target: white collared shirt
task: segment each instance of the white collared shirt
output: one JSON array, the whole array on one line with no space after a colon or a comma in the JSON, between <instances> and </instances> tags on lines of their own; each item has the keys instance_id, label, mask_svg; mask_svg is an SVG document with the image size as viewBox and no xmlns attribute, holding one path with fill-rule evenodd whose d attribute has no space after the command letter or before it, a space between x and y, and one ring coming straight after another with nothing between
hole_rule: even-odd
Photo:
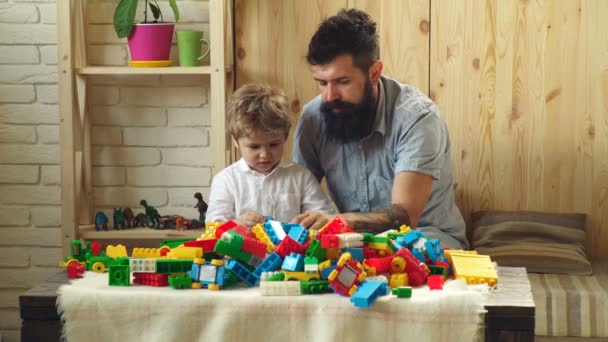
<instances>
[{"instance_id":1,"label":"white collared shirt","mask_svg":"<svg viewBox=\"0 0 608 342\"><path fill-rule=\"evenodd\" d=\"M213 178L209 198L209 206L206 215L206 222L215 221L219 222L236 219L248 211L254 211L266 216L271 216L276 220L288 222L295 216L306 211L319 211L325 213L336 213L316 179L308 169L292 162L282 162L267 176L251 169L242 158L221 171Z\"/></svg>"}]
</instances>

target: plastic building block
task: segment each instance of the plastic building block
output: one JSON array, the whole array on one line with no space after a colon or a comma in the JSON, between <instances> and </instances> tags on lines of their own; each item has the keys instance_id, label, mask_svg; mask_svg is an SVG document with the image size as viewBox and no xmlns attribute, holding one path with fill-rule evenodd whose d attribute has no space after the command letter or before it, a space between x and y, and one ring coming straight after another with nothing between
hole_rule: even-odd
<instances>
[{"instance_id":1,"label":"plastic building block","mask_svg":"<svg viewBox=\"0 0 608 342\"><path fill-rule=\"evenodd\" d=\"M426 263L426 258L424 252L424 251L419 248L412 248L411 251L414 256L420 261L418 262Z\"/></svg>"},{"instance_id":2,"label":"plastic building block","mask_svg":"<svg viewBox=\"0 0 608 342\"><path fill-rule=\"evenodd\" d=\"M133 282L134 284L150 286L159 287L164 287L169 285L168 278L168 274L144 273L134 272L133 275L134 277Z\"/></svg>"},{"instance_id":3,"label":"plastic building block","mask_svg":"<svg viewBox=\"0 0 608 342\"><path fill-rule=\"evenodd\" d=\"M354 259L360 262L363 262L365 258L364 257L364 253L363 248L357 247L349 247L347 248L343 248L342 250L343 252L347 252L351 254L353 258Z\"/></svg>"},{"instance_id":4,"label":"plastic building block","mask_svg":"<svg viewBox=\"0 0 608 342\"><path fill-rule=\"evenodd\" d=\"M335 218L319 230L315 236L319 241L323 235L330 234L338 234L343 233L352 232L346 220L345 220L340 216L336 216Z\"/></svg>"},{"instance_id":5,"label":"plastic building block","mask_svg":"<svg viewBox=\"0 0 608 342\"><path fill-rule=\"evenodd\" d=\"M130 271L128 265L111 265L109 268L109 286L130 286Z\"/></svg>"},{"instance_id":6,"label":"plastic building block","mask_svg":"<svg viewBox=\"0 0 608 342\"><path fill-rule=\"evenodd\" d=\"M261 280L272 281L284 281L285 279L285 273L283 272L263 272L262 275Z\"/></svg>"},{"instance_id":7,"label":"plastic building block","mask_svg":"<svg viewBox=\"0 0 608 342\"><path fill-rule=\"evenodd\" d=\"M442 290L443 288L444 281L444 277L440 275L432 275L427 278L427 283L428 287L432 290Z\"/></svg>"},{"instance_id":8,"label":"plastic building block","mask_svg":"<svg viewBox=\"0 0 608 342\"><path fill-rule=\"evenodd\" d=\"M234 232L228 231L221 235L217 242L215 246L214 251L221 254L229 256L245 263L249 263L252 257L252 255L243 251L242 250L244 239L242 236Z\"/></svg>"},{"instance_id":9,"label":"plastic building block","mask_svg":"<svg viewBox=\"0 0 608 342\"><path fill-rule=\"evenodd\" d=\"M446 267L434 265L429 265L430 275L439 275L444 277L444 279L446 279L448 275Z\"/></svg>"},{"instance_id":10,"label":"plastic building block","mask_svg":"<svg viewBox=\"0 0 608 342\"><path fill-rule=\"evenodd\" d=\"M188 260L186 259L182 260L180 259L176 260L168 259L157 259L156 262L156 273L163 274L182 273L186 273L191 270L192 266L192 260Z\"/></svg>"},{"instance_id":11,"label":"plastic building block","mask_svg":"<svg viewBox=\"0 0 608 342\"><path fill-rule=\"evenodd\" d=\"M475 284L486 283L492 287L496 285L498 281L498 277L491 260L489 256L485 255L451 253L453 271L455 278L465 278L468 284Z\"/></svg>"},{"instance_id":12,"label":"plastic building block","mask_svg":"<svg viewBox=\"0 0 608 342\"><path fill-rule=\"evenodd\" d=\"M129 261L129 267L132 273L133 272L152 273L156 273L156 260L154 259L134 258L130 258Z\"/></svg>"},{"instance_id":13,"label":"plastic building block","mask_svg":"<svg viewBox=\"0 0 608 342\"><path fill-rule=\"evenodd\" d=\"M80 278L82 277L84 273L86 268L84 264L75 260L67 264L66 268L67 272L67 276L69 279L73 279Z\"/></svg>"},{"instance_id":14,"label":"plastic building block","mask_svg":"<svg viewBox=\"0 0 608 342\"><path fill-rule=\"evenodd\" d=\"M230 260L225 268L235 274L240 280L244 282L249 286L255 286L259 280L259 277L258 277L247 269L247 268L239 263L235 260Z\"/></svg>"},{"instance_id":15,"label":"plastic building block","mask_svg":"<svg viewBox=\"0 0 608 342\"><path fill-rule=\"evenodd\" d=\"M269 219L267 219L263 226L267 234L270 238L273 244L277 245L287 236L284 228L281 222Z\"/></svg>"},{"instance_id":16,"label":"plastic building block","mask_svg":"<svg viewBox=\"0 0 608 342\"><path fill-rule=\"evenodd\" d=\"M301 294L300 285L300 281L260 281L260 291L261 295L266 296L297 296Z\"/></svg>"},{"instance_id":17,"label":"plastic building block","mask_svg":"<svg viewBox=\"0 0 608 342\"><path fill-rule=\"evenodd\" d=\"M405 248L398 250L395 256L403 257L406 263L405 272L408 276L409 285L414 286L420 286L425 284L427 278L430 273L426 265L418 260L414 257L409 249Z\"/></svg>"},{"instance_id":18,"label":"plastic building block","mask_svg":"<svg viewBox=\"0 0 608 342\"><path fill-rule=\"evenodd\" d=\"M283 226L287 229L289 227L288 231L288 235L300 244L304 244L307 241L308 237L308 231L302 225L298 224L287 224Z\"/></svg>"},{"instance_id":19,"label":"plastic building block","mask_svg":"<svg viewBox=\"0 0 608 342\"><path fill-rule=\"evenodd\" d=\"M157 258L161 257L161 248L133 248L131 255L132 258Z\"/></svg>"},{"instance_id":20,"label":"plastic building block","mask_svg":"<svg viewBox=\"0 0 608 342\"><path fill-rule=\"evenodd\" d=\"M183 246L174 248L169 252L165 255L169 258L176 259L189 259L191 260L197 258L202 258L203 254L203 249L196 247L188 247Z\"/></svg>"},{"instance_id":21,"label":"plastic building block","mask_svg":"<svg viewBox=\"0 0 608 342\"><path fill-rule=\"evenodd\" d=\"M389 286L392 288L400 287L409 285L409 281L408 274L406 273L395 273L397 274L392 274L390 277Z\"/></svg>"},{"instance_id":22,"label":"plastic building block","mask_svg":"<svg viewBox=\"0 0 608 342\"><path fill-rule=\"evenodd\" d=\"M302 254L306 252L307 248L294 240L290 236L285 236L275 249L275 253L284 258L291 253Z\"/></svg>"},{"instance_id":23,"label":"plastic building block","mask_svg":"<svg viewBox=\"0 0 608 342\"><path fill-rule=\"evenodd\" d=\"M282 258L276 253L271 253L253 272L259 279L262 273L275 271L280 269L283 262Z\"/></svg>"},{"instance_id":24,"label":"plastic building block","mask_svg":"<svg viewBox=\"0 0 608 342\"><path fill-rule=\"evenodd\" d=\"M172 288L177 289L188 289L192 287L192 278L189 276L169 276L168 279L169 284Z\"/></svg>"},{"instance_id":25,"label":"plastic building block","mask_svg":"<svg viewBox=\"0 0 608 342\"><path fill-rule=\"evenodd\" d=\"M267 251L268 253L272 253L275 247L275 244L273 243L261 224L257 224L252 227L252 231L256 236L258 240L267 245Z\"/></svg>"},{"instance_id":26,"label":"plastic building block","mask_svg":"<svg viewBox=\"0 0 608 342\"><path fill-rule=\"evenodd\" d=\"M371 271L375 274L390 273L391 269L391 264L393 257L391 256L386 256L388 257L374 258L366 259L364 262L364 267L367 267L372 268L376 271Z\"/></svg>"},{"instance_id":27,"label":"plastic building block","mask_svg":"<svg viewBox=\"0 0 608 342\"><path fill-rule=\"evenodd\" d=\"M388 288L386 282L373 281L369 281L365 280L367 281L362 282L356 292L351 296L350 301L357 307L368 308L376 301L378 297L388 294Z\"/></svg>"},{"instance_id":28,"label":"plastic building block","mask_svg":"<svg viewBox=\"0 0 608 342\"><path fill-rule=\"evenodd\" d=\"M195 259L193 262L192 268L188 273L192 279L192 288L207 288L211 290L219 290L224 285L224 273L223 260L219 259L214 259L207 263L204 259Z\"/></svg>"},{"instance_id":29,"label":"plastic building block","mask_svg":"<svg viewBox=\"0 0 608 342\"><path fill-rule=\"evenodd\" d=\"M357 285L361 283L365 278L367 274L364 272L360 263L353 259L349 253L343 253L338 262L336 269L331 272L328 278L328 280L335 292L345 296L351 296L357 291Z\"/></svg>"},{"instance_id":30,"label":"plastic building block","mask_svg":"<svg viewBox=\"0 0 608 342\"><path fill-rule=\"evenodd\" d=\"M317 294L333 292L332 288L330 286L328 281L324 280L319 280L315 281L300 281L300 294Z\"/></svg>"},{"instance_id":31,"label":"plastic building block","mask_svg":"<svg viewBox=\"0 0 608 342\"><path fill-rule=\"evenodd\" d=\"M185 242L182 244L186 247L193 247L202 248L204 254L205 253L213 251L217 242L217 239L213 238L214 239L208 239L198 240Z\"/></svg>"},{"instance_id":32,"label":"plastic building block","mask_svg":"<svg viewBox=\"0 0 608 342\"><path fill-rule=\"evenodd\" d=\"M411 298L412 294L412 288L408 286L400 286L402 287L393 288L392 290L392 294L397 296L399 298Z\"/></svg>"},{"instance_id":33,"label":"plastic building block","mask_svg":"<svg viewBox=\"0 0 608 342\"><path fill-rule=\"evenodd\" d=\"M313 281L321 279L319 273L311 272L290 272L286 271L288 272L284 272L285 276L285 279L289 281Z\"/></svg>"},{"instance_id":34,"label":"plastic building block","mask_svg":"<svg viewBox=\"0 0 608 342\"><path fill-rule=\"evenodd\" d=\"M304 260L304 271L307 272L313 272L318 273L319 271L319 265L318 261L316 257L305 257Z\"/></svg>"},{"instance_id":35,"label":"plastic building block","mask_svg":"<svg viewBox=\"0 0 608 342\"><path fill-rule=\"evenodd\" d=\"M127 251L125 246L121 244L119 244L115 246L109 244L106 248L106 255L112 258L124 257L128 257Z\"/></svg>"},{"instance_id":36,"label":"plastic building block","mask_svg":"<svg viewBox=\"0 0 608 342\"><path fill-rule=\"evenodd\" d=\"M300 254L292 253L290 255L286 256L284 260L281 268L287 271L296 272L304 271L304 256Z\"/></svg>"},{"instance_id":37,"label":"plastic building block","mask_svg":"<svg viewBox=\"0 0 608 342\"><path fill-rule=\"evenodd\" d=\"M266 256L267 248L268 248L266 244L255 239L245 237L243 241L242 248L242 252L248 253L261 259L264 259Z\"/></svg>"},{"instance_id":38,"label":"plastic building block","mask_svg":"<svg viewBox=\"0 0 608 342\"><path fill-rule=\"evenodd\" d=\"M390 273L392 274L397 273L401 273L405 271L406 263L405 259L401 256L397 255L392 258L391 263L391 268Z\"/></svg>"}]
</instances>

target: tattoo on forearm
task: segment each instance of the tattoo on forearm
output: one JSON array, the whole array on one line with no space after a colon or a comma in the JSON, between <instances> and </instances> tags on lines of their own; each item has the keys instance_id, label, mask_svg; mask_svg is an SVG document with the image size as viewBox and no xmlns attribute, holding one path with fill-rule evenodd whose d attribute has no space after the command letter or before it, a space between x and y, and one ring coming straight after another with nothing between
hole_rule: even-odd
<instances>
[{"instance_id":1,"label":"tattoo on forearm","mask_svg":"<svg viewBox=\"0 0 608 342\"><path fill-rule=\"evenodd\" d=\"M376 212L366 213L352 213L353 217L353 229L361 231L379 231L393 228L397 228L404 224L411 226L411 220L409 215L405 209L398 205L394 204L391 207L380 210Z\"/></svg>"}]
</instances>

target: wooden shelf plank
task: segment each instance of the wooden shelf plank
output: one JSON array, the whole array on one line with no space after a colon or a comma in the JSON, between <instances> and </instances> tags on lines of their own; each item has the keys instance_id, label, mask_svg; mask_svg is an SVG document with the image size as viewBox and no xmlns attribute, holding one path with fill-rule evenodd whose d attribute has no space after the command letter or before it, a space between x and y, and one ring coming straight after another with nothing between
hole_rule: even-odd
<instances>
[{"instance_id":1,"label":"wooden shelf plank","mask_svg":"<svg viewBox=\"0 0 608 342\"><path fill-rule=\"evenodd\" d=\"M89 66L76 69L78 74L83 75L133 75L150 74L154 75L161 74L211 74L212 70L210 66L190 67L181 67L177 66L169 67L156 67L148 68L124 66ZM227 65L224 70L228 73L232 71L232 65Z\"/></svg>"},{"instance_id":2,"label":"wooden shelf plank","mask_svg":"<svg viewBox=\"0 0 608 342\"><path fill-rule=\"evenodd\" d=\"M108 231L95 231L94 225L80 225L80 237L86 240L105 240L109 239L118 240L147 239L161 239L184 238L188 237L199 238L204 233L204 229L195 229L183 231L178 231L169 229L165 230L147 228L143 227L133 228L129 228L125 230L114 230L112 227L108 227Z\"/></svg>"}]
</instances>

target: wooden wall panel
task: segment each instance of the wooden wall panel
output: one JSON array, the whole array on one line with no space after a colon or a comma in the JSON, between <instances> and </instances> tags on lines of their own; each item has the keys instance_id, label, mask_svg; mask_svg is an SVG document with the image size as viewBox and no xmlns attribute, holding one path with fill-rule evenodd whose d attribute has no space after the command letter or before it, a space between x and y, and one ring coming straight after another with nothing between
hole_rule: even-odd
<instances>
[{"instance_id":1,"label":"wooden wall panel","mask_svg":"<svg viewBox=\"0 0 608 342\"><path fill-rule=\"evenodd\" d=\"M608 250L600 247L608 242L608 210L606 201L608 197L608 137L606 133L608 118L608 42L599 36L606 30L607 1L596 0L506 1L498 0L431 1L431 55L430 92L448 122L453 146L453 157L459 205L468 219L473 211L483 209L499 209L508 210L525 209L558 212L584 212L589 214L588 227L591 254L597 257L608 257Z\"/></svg>"},{"instance_id":2,"label":"wooden wall panel","mask_svg":"<svg viewBox=\"0 0 608 342\"><path fill-rule=\"evenodd\" d=\"M385 73L419 87L425 92L428 88L428 52L429 40L428 31L429 3L425 0L393 0L380 2L369 0L324 0L304 1L282 0L237 0L235 13L236 23L236 87L252 81L265 82L282 87L290 98L294 126L298 119L303 105L318 95L318 89L310 73L310 69L305 59L309 41L322 19L335 14L341 9L347 7L358 7L367 11L377 20L381 41L381 52L385 66ZM291 160L292 140L289 138L286 150L285 159Z\"/></svg>"},{"instance_id":3,"label":"wooden wall panel","mask_svg":"<svg viewBox=\"0 0 608 342\"><path fill-rule=\"evenodd\" d=\"M429 33L430 29L429 16L430 5L428 0L410 0L406 1L400 0L349 0L349 7L358 8L368 13L376 21L380 39L381 59L384 65L383 74L416 87L426 93L429 85L429 65L428 61L429 51Z\"/></svg>"}]
</instances>

